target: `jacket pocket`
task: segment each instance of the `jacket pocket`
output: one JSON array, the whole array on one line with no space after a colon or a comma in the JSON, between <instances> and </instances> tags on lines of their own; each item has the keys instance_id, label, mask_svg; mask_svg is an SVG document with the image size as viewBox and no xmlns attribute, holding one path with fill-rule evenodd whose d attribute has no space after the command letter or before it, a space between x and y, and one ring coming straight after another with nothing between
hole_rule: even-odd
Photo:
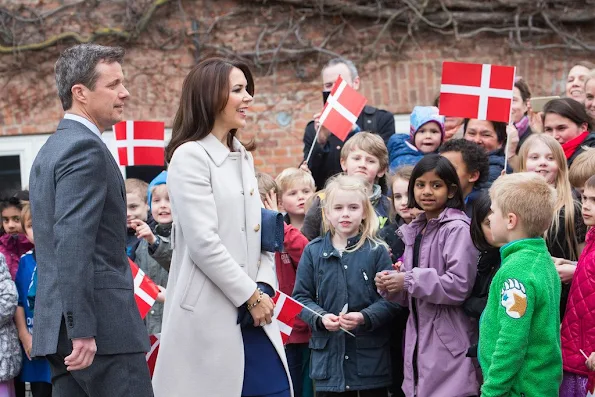
<instances>
[{"instance_id":1,"label":"jacket pocket","mask_svg":"<svg viewBox=\"0 0 595 397\"><path fill-rule=\"evenodd\" d=\"M312 336L309 342L309 348L311 349L310 368L310 377L315 380L323 380L329 378L328 369L329 354L328 353L328 345L330 336Z\"/></svg>"},{"instance_id":2,"label":"jacket pocket","mask_svg":"<svg viewBox=\"0 0 595 397\"><path fill-rule=\"evenodd\" d=\"M202 273L194 263L190 263L191 268L190 273L184 291L180 305L185 310L193 311L197 303L204 286L206 280L206 276Z\"/></svg>"},{"instance_id":3,"label":"jacket pocket","mask_svg":"<svg viewBox=\"0 0 595 397\"><path fill-rule=\"evenodd\" d=\"M358 376L367 377L388 376L390 373L390 358L389 341L388 337L374 336L364 336L358 335L357 340L356 338L357 366Z\"/></svg>"},{"instance_id":4,"label":"jacket pocket","mask_svg":"<svg viewBox=\"0 0 595 397\"><path fill-rule=\"evenodd\" d=\"M440 311L434 322L434 328L436 334L442 343L454 357L456 357L467 352L469 346L465 345L458 335L461 333L466 334L465 330L456 330L449 316L442 311Z\"/></svg>"}]
</instances>

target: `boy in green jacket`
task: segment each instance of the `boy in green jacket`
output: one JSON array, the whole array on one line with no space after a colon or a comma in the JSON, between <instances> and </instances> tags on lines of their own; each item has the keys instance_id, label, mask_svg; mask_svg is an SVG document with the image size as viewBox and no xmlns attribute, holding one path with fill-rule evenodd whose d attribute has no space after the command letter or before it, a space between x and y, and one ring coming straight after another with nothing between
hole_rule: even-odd
<instances>
[{"instance_id":1,"label":"boy in green jacket","mask_svg":"<svg viewBox=\"0 0 595 397\"><path fill-rule=\"evenodd\" d=\"M488 217L494 242L507 244L501 248L502 263L491 284L487 304L480 321L479 358L485 380L481 390L482 397L505 396L541 397L557 396L562 377L562 362L560 340L559 304L561 289L560 280L544 240L542 236L553 220L556 192L537 173L519 173L499 177L490 189L492 215Z\"/></svg>"}]
</instances>

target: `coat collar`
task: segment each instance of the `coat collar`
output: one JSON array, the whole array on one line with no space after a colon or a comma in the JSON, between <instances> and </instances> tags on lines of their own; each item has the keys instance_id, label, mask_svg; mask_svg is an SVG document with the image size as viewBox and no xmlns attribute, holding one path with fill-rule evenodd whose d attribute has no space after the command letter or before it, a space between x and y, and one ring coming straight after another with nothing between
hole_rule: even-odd
<instances>
[{"instance_id":1,"label":"coat collar","mask_svg":"<svg viewBox=\"0 0 595 397\"><path fill-rule=\"evenodd\" d=\"M323 244L322 249L320 252L320 257L326 259L327 259L333 256L341 258L341 255L337 249L333 246L331 233L329 230L323 238ZM356 245L359 241L361 237L361 234L348 239L346 249L350 248Z\"/></svg>"},{"instance_id":2,"label":"coat collar","mask_svg":"<svg viewBox=\"0 0 595 397\"><path fill-rule=\"evenodd\" d=\"M402 225L399 229L402 235L403 241L410 246L415 241L415 237L428 225L427 231L434 225L438 224L439 225L443 223L455 220L461 220L469 224L470 222L469 218L466 216L464 212L457 209L447 207L437 218L431 219L428 223L425 213L421 214L409 224Z\"/></svg>"},{"instance_id":3,"label":"coat collar","mask_svg":"<svg viewBox=\"0 0 595 397\"><path fill-rule=\"evenodd\" d=\"M217 167L221 166L230 153L230 150L220 141L211 133L202 139L197 141L205 150L211 158ZM245 149L238 139L234 137L233 140L233 146L235 151L239 152L242 156L247 158L247 153Z\"/></svg>"}]
</instances>

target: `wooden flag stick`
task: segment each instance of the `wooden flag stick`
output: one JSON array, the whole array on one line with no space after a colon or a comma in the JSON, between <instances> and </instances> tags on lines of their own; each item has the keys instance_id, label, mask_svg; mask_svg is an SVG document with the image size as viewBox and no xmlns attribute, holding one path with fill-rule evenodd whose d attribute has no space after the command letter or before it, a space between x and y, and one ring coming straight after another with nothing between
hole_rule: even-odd
<instances>
[{"instance_id":1,"label":"wooden flag stick","mask_svg":"<svg viewBox=\"0 0 595 397\"><path fill-rule=\"evenodd\" d=\"M316 146L317 141L322 125L322 123L320 123L316 131L316 133L312 143L307 157L305 160L305 162L308 166L309 168L309 161L311 157L315 144Z\"/></svg>"},{"instance_id":2,"label":"wooden flag stick","mask_svg":"<svg viewBox=\"0 0 595 397\"><path fill-rule=\"evenodd\" d=\"M504 172L506 175L508 164L509 156L510 140L508 136L508 131L507 133L507 137L505 147L505 155ZM509 121L508 125L511 126L513 125L512 114L512 98L511 100L511 104L510 108ZM514 93L514 83L516 79L516 68L515 66L514 72L513 85L512 89Z\"/></svg>"}]
</instances>

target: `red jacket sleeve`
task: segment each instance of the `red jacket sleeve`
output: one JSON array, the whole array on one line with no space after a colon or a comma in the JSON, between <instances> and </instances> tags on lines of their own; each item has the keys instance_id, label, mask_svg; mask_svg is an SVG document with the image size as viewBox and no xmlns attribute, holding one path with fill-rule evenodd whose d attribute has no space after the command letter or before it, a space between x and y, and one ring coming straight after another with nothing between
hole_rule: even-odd
<instances>
[{"instance_id":1,"label":"red jacket sleeve","mask_svg":"<svg viewBox=\"0 0 595 397\"><path fill-rule=\"evenodd\" d=\"M306 246L309 242L307 238L302 234L300 230L291 225L284 224L284 251L288 253L294 265L295 269L297 269L297 265L300 261L303 252Z\"/></svg>"}]
</instances>

